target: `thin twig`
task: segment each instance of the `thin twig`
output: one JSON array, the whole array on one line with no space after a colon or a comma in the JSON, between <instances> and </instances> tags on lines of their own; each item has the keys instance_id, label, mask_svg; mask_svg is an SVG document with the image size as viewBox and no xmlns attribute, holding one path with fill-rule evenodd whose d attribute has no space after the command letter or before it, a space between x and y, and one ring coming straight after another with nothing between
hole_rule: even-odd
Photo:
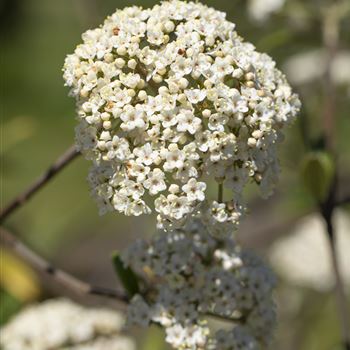
<instances>
[{"instance_id":1,"label":"thin twig","mask_svg":"<svg viewBox=\"0 0 350 350\"><path fill-rule=\"evenodd\" d=\"M344 348L347 350L350 350L350 325L348 305L343 281L339 265L339 263L336 240L336 236L333 221L333 217L335 206L333 195L334 191L330 191L329 197L321 207L322 216L325 222L327 235L330 243L330 250L332 265L335 277L335 292L338 311L339 316L341 324L341 328Z\"/></svg>"},{"instance_id":2,"label":"thin twig","mask_svg":"<svg viewBox=\"0 0 350 350\"><path fill-rule=\"evenodd\" d=\"M20 256L26 262L41 272L46 274L53 279L66 288L80 295L93 295L111 298L119 302L125 303L129 300L123 292L102 287L94 286L82 281L68 273L55 267L49 262L26 246L26 245L7 229L0 227L0 234L1 242Z\"/></svg>"},{"instance_id":3,"label":"thin twig","mask_svg":"<svg viewBox=\"0 0 350 350\"><path fill-rule=\"evenodd\" d=\"M31 266L44 273L56 281L67 289L68 289L79 295L93 295L108 298L118 302L120 304L127 304L130 300L124 292L91 285L75 277L68 273L53 266L52 264L29 248L10 231L0 226L0 239L2 244L3 244L13 251ZM206 315L226 322L240 323L241 318L233 318L210 313L206 313ZM147 294L143 296L147 298Z\"/></svg>"},{"instance_id":4,"label":"thin twig","mask_svg":"<svg viewBox=\"0 0 350 350\"><path fill-rule=\"evenodd\" d=\"M32 195L36 193L39 190L46 184L57 174L66 166L76 158L80 153L77 151L75 146L71 146L63 155L58 158L54 164L50 166L48 170L43 174L26 190L19 195L0 211L0 223L2 223L8 216L25 203L30 199Z\"/></svg>"},{"instance_id":5,"label":"thin twig","mask_svg":"<svg viewBox=\"0 0 350 350\"><path fill-rule=\"evenodd\" d=\"M327 223L327 227L328 235L330 242L331 250L331 254L333 269L335 274L336 286L335 290L337 297L338 310L340 318L341 318L342 332L344 340L344 346L346 350L350 350L350 331L349 310L346 297L344 284L339 266L339 261L337 251L336 239L332 234L334 230L332 220Z\"/></svg>"},{"instance_id":6,"label":"thin twig","mask_svg":"<svg viewBox=\"0 0 350 350\"><path fill-rule=\"evenodd\" d=\"M218 186L218 202L221 203L223 202L223 185L221 182Z\"/></svg>"},{"instance_id":7,"label":"thin twig","mask_svg":"<svg viewBox=\"0 0 350 350\"><path fill-rule=\"evenodd\" d=\"M336 110L335 89L331 75L331 69L338 49L340 16L339 15L338 3L336 0L333 6L330 7L324 15L323 28L323 40L327 55L326 69L324 79L324 90L325 100L323 120L324 134L326 150L336 158L335 153L335 126ZM338 186L338 172L335 164L335 173L332 185L329 190L327 198L320 206L320 210L326 225L326 232L329 239L333 270L335 277L335 286L334 290L336 299L341 328L344 349L350 350L350 324L347 299L345 292L344 285L340 270L336 246L336 236L333 223L334 211L337 205L335 196Z\"/></svg>"}]
</instances>

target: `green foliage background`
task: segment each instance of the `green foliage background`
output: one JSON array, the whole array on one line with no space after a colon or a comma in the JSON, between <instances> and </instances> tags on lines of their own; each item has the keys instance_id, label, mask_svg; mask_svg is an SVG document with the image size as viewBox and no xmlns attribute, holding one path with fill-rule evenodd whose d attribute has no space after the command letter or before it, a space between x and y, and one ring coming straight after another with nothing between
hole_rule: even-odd
<instances>
[{"instance_id":1,"label":"green foliage background","mask_svg":"<svg viewBox=\"0 0 350 350\"><path fill-rule=\"evenodd\" d=\"M75 114L74 100L67 96L68 90L64 88L61 69L66 54L71 53L79 42L81 33L100 24L104 18L118 8L131 5L153 6L157 1L93 0L7 0L0 3L1 19L0 23L1 33L1 201L2 205L24 189L60 154L72 143L74 138ZM78 159L66 169L26 205L13 215L5 224L33 248L82 278L101 284L113 286L116 282L109 257L112 250L120 250L137 236L150 234L154 223L154 217L126 218L116 214L99 217L85 180L89 164L82 159ZM248 191L253 204L252 215L246 228L266 227L266 223L282 223L314 209L314 202L300 181L299 169L305 155L310 149L309 145L320 145L324 94L322 80L316 80L309 84L295 87L300 93L304 108L301 118L288 132L286 141L281 149L282 177L276 196L265 202L258 200L255 191ZM204 2L226 12L229 19L236 23L238 32L247 40L253 42L259 50L269 53L280 67L291 55L322 47L322 31L319 14L328 1L306 0L288 0L282 12L261 23L252 20L247 14L247 0L210 0ZM307 290L297 290L305 305L292 319L284 318L283 305L275 348L286 350L336 350L339 334L334 302L330 294L322 294ZM343 192L350 193L350 151L350 86L338 86L336 94L336 146ZM39 284L41 291L40 297L19 299L8 291L4 283L1 289L1 322L5 322L11 315L28 302L60 294L61 289L45 280ZM142 333L140 349L149 350L161 350L166 348L156 328ZM274 239L289 232L286 228L267 237L250 236L250 245L263 253ZM342 21L339 47L343 50L350 50L350 16ZM254 215L254 211L260 213L264 206L270 209L263 215ZM281 279L281 288L288 288Z\"/></svg>"}]
</instances>

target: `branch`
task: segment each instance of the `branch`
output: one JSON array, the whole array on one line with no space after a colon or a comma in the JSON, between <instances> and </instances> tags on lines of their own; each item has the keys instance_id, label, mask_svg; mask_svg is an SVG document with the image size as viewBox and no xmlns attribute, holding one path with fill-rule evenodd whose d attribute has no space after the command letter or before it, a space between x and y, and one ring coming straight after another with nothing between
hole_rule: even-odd
<instances>
[{"instance_id":1,"label":"branch","mask_svg":"<svg viewBox=\"0 0 350 350\"><path fill-rule=\"evenodd\" d=\"M325 202L321 204L321 213L325 222L327 235L329 240L331 257L332 265L335 277L335 290L334 288L341 326L344 349L350 350L350 324L347 299L344 284L339 265L339 261L337 251L337 246L336 241L337 239L333 223L334 211L339 202L336 203L335 196L337 185L337 178L335 177L334 181L329 193L328 197Z\"/></svg>"},{"instance_id":2,"label":"branch","mask_svg":"<svg viewBox=\"0 0 350 350\"><path fill-rule=\"evenodd\" d=\"M29 248L9 231L1 226L0 228L0 238L2 243L16 253L25 261L32 266L50 277L66 288L80 295L94 295L113 299L122 303L126 303L128 299L124 293L120 291L112 290L105 288L91 285L83 281L82 281L66 272L55 267L49 262L37 254Z\"/></svg>"},{"instance_id":3,"label":"branch","mask_svg":"<svg viewBox=\"0 0 350 350\"><path fill-rule=\"evenodd\" d=\"M223 185L221 182L218 186L218 203L223 203Z\"/></svg>"},{"instance_id":4,"label":"branch","mask_svg":"<svg viewBox=\"0 0 350 350\"><path fill-rule=\"evenodd\" d=\"M19 195L4 208L0 213L0 224L12 213L17 209L27 202L30 198L46 184L67 165L75 159L79 154L74 145L73 145L48 168L30 187Z\"/></svg>"},{"instance_id":5,"label":"branch","mask_svg":"<svg viewBox=\"0 0 350 350\"><path fill-rule=\"evenodd\" d=\"M335 277L335 291L336 299L338 310L339 317L341 322L341 327L343 339L343 345L346 350L350 350L350 325L347 299L344 285L339 265L339 261L337 251L336 238L333 221L333 215L335 204L332 198L327 201L323 205L321 209L323 218L325 222L327 235L329 240L331 257L332 264Z\"/></svg>"},{"instance_id":6,"label":"branch","mask_svg":"<svg viewBox=\"0 0 350 350\"><path fill-rule=\"evenodd\" d=\"M324 46L327 51L327 57L326 70L324 78L324 91L325 99L323 121L325 143L327 151L335 157L335 121L337 109L335 94L335 89L331 75L331 69L337 52L339 41L339 28L341 17L338 1L334 1L334 4L328 8L324 14L323 27L323 40ZM338 186L338 172L336 168L332 185L329 190L327 198L320 206L320 211L326 224L326 231L330 244L331 257L335 279L335 286L334 291L337 304L344 349L350 350L350 323L347 300L343 281L340 270L336 246L336 236L333 222L334 210L337 206L337 202L335 196Z\"/></svg>"},{"instance_id":7,"label":"branch","mask_svg":"<svg viewBox=\"0 0 350 350\"><path fill-rule=\"evenodd\" d=\"M66 272L55 267L49 262L29 248L10 231L0 226L0 239L2 244L3 244L16 253L25 261L30 265L39 271L44 273L64 287L79 295L93 295L111 299L120 303L125 304L129 303L129 299L124 292L91 285L77 278ZM206 313L204 314L222 321L238 323L241 321L241 318L234 318L218 315L211 313Z\"/></svg>"}]
</instances>

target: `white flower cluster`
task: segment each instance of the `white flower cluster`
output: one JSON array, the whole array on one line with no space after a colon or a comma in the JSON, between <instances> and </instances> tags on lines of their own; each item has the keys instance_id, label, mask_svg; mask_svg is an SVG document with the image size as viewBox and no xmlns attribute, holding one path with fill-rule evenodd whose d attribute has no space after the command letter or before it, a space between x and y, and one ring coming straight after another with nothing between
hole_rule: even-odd
<instances>
[{"instance_id":1,"label":"white flower cluster","mask_svg":"<svg viewBox=\"0 0 350 350\"><path fill-rule=\"evenodd\" d=\"M241 249L232 238L216 239L207 231L207 225L195 217L184 229L160 234L153 237L151 243L141 240L136 242L125 251L122 257L126 266L130 266L145 282L145 292L134 297L128 309L128 321L145 326L152 322L159 324L166 329L166 341L176 349L187 350L211 349L230 350L257 350L266 347L271 340L275 324L275 311L272 293L275 283L274 277L268 268L254 255ZM216 332L210 330L208 321L211 317L229 320L233 325L230 330L222 329Z\"/></svg>"},{"instance_id":2,"label":"white flower cluster","mask_svg":"<svg viewBox=\"0 0 350 350\"><path fill-rule=\"evenodd\" d=\"M23 310L11 321L1 329L0 344L1 349L6 350L104 350L135 350L135 344L130 338L121 334L124 324L124 318L118 313L104 309L88 309L78 305L68 300L62 299L45 301L38 305L31 306Z\"/></svg>"},{"instance_id":3,"label":"white flower cluster","mask_svg":"<svg viewBox=\"0 0 350 350\"><path fill-rule=\"evenodd\" d=\"M179 228L184 220L207 196L206 190L208 177L214 179L230 191L233 202L212 204L218 207L218 216L223 221L236 223L242 204L242 190L249 181L257 183L264 194L269 194L278 175L276 145L282 138L281 130L296 116L300 103L280 71L275 68L275 63L268 55L257 52L252 44L243 41L235 31L235 25L225 19L225 14L199 3L170 0L145 10L135 7L119 10L105 20L102 26L83 34L83 42L65 61L64 78L76 99L80 124L77 128L77 142L81 151L94 164L89 177L93 192L100 204L101 212L116 210L127 215L139 215L152 211L145 199L148 194L154 198L154 207L158 214L159 228Z\"/></svg>"}]
</instances>

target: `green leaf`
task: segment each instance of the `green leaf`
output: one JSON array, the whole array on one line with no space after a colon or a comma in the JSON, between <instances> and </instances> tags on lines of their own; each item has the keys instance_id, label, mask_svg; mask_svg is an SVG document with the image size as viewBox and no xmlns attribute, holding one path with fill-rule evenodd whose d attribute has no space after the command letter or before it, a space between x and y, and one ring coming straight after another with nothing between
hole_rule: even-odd
<instances>
[{"instance_id":1,"label":"green leaf","mask_svg":"<svg viewBox=\"0 0 350 350\"><path fill-rule=\"evenodd\" d=\"M126 291L129 297L131 298L136 294L139 292L138 278L131 268L125 266L120 257L120 256L119 252L114 252L112 255L112 259L114 267L119 279Z\"/></svg>"},{"instance_id":2,"label":"green leaf","mask_svg":"<svg viewBox=\"0 0 350 350\"><path fill-rule=\"evenodd\" d=\"M303 161L302 166L301 173L303 181L306 187L313 196L317 201L322 202L326 198L328 194L334 178L335 168L334 161L332 157L329 153L321 151L316 152L311 152L307 155Z\"/></svg>"},{"instance_id":3,"label":"green leaf","mask_svg":"<svg viewBox=\"0 0 350 350\"><path fill-rule=\"evenodd\" d=\"M160 327L155 325L152 325L148 328L145 339L143 339L142 346L142 350L163 350L170 349L170 347L164 342L165 336L164 337L164 332Z\"/></svg>"}]
</instances>

